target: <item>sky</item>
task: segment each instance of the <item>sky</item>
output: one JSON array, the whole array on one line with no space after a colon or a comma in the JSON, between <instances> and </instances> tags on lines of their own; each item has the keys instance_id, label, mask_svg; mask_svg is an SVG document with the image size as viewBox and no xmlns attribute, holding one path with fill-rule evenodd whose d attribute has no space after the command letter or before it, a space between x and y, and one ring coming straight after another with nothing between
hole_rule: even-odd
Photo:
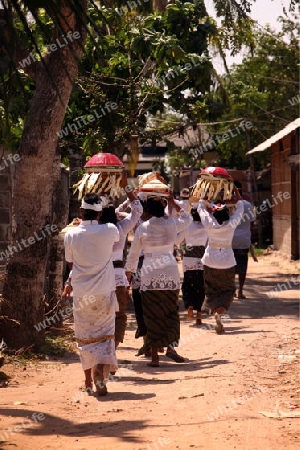
<instances>
[{"instance_id":1,"label":"sky","mask_svg":"<svg viewBox=\"0 0 300 450\"><path fill-rule=\"evenodd\" d=\"M256 0L252 7L252 11L250 14L251 17L259 23L259 25L264 26L268 24L273 28L278 31L280 30L280 25L278 21L278 17L283 14L283 7L285 7L288 12L290 0ZM239 64L242 60L242 55L233 58L228 55L227 62L230 65L234 63ZM214 64L219 73L224 72L223 65L219 58L214 59ZM214 15L213 4L213 0L205 0L205 4L207 9L210 14Z\"/></svg>"},{"instance_id":2,"label":"sky","mask_svg":"<svg viewBox=\"0 0 300 450\"><path fill-rule=\"evenodd\" d=\"M278 28L277 18L281 15L283 11L283 7L289 8L290 0L256 0L252 7L252 11L250 15L253 19L258 21L262 25L268 23L274 27ZM213 13L213 0L205 0L205 4L209 13Z\"/></svg>"}]
</instances>

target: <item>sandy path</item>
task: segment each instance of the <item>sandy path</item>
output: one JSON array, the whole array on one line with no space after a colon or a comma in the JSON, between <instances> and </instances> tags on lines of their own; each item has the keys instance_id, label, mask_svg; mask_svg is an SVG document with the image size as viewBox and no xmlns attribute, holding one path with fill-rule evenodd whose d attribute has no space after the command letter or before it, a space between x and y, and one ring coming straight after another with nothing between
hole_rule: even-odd
<instances>
[{"instance_id":1,"label":"sandy path","mask_svg":"<svg viewBox=\"0 0 300 450\"><path fill-rule=\"evenodd\" d=\"M9 387L0 389L0 450L20 449L107 450L176 450L202 449L209 450L287 450L299 448L299 419L286 417L279 419L266 417L259 412L275 412L280 410L288 414L300 413L300 408L291 409L290 405L296 404L300 397L299 386L299 331L298 286L292 282L292 275L299 275L299 265L283 259L277 254L260 258L259 263L250 262L246 288L247 300L235 300L230 310L225 334L220 336L210 329L202 330L186 321L186 311L180 309L182 342L178 352L187 358L185 364L176 364L162 355L160 368L149 368L146 364L147 358L134 356L142 341L134 339L135 323L133 312L129 312L129 322L125 341L118 351L118 361L128 360L127 369L120 369L116 374L115 381L108 384L109 396L100 399L95 396L87 396L78 389L83 379L80 363L75 354L61 360L51 360L24 367L5 365L3 370L12 376ZM284 290L270 299L266 294L280 283L288 282L293 289ZM204 322L212 327L213 323L211 318L204 317ZM286 362L278 355L289 355L290 361ZM23 419L34 417L37 423Z\"/></svg>"}]
</instances>

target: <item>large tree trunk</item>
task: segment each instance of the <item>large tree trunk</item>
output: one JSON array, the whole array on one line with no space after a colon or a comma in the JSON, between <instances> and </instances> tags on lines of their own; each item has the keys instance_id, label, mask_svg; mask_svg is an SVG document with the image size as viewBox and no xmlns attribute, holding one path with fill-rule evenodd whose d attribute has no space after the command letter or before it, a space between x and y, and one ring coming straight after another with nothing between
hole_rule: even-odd
<instances>
[{"instance_id":1,"label":"large tree trunk","mask_svg":"<svg viewBox=\"0 0 300 450\"><path fill-rule=\"evenodd\" d=\"M164 12L166 9L166 5L167 7L168 3L173 3L173 1L163 0L153 0L152 3L153 10L155 11L155 10Z\"/></svg>"},{"instance_id":2,"label":"large tree trunk","mask_svg":"<svg viewBox=\"0 0 300 450\"><path fill-rule=\"evenodd\" d=\"M84 18L75 13L72 1L64 0L60 3L60 15L55 20L60 21L53 39L62 39L62 35L70 31L80 33L80 38L67 45L49 53L45 59L46 69L41 63L35 70L36 91L32 100L18 152L21 156L21 161L16 164L13 191L13 246L7 266L7 276L4 284L0 315L1 336L10 349L22 347L37 343L44 334L43 330L38 331L38 324L44 320L44 287L47 265L47 260L49 256L51 235L58 232L57 224L52 222L53 212L53 196L56 182L60 174L60 164L54 164L57 148L58 133L62 124L74 81L77 75L79 58L83 52L82 48L84 40ZM86 1L75 2L81 3L82 11L86 11Z\"/></svg>"}]
</instances>

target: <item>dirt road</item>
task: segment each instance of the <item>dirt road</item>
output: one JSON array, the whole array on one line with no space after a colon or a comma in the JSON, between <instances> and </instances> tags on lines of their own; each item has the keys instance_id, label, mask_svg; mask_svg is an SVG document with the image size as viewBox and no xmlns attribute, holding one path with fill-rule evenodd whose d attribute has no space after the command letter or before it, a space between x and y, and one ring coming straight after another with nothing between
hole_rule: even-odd
<instances>
[{"instance_id":1,"label":"dirt road","mask_svg":"<svg viewBox=\"0 0 300 450\"><path fill-rule=\"evenodd\" d=\"M259 263L250 262L245 292L248 299L235 301L229 311L225 335L217 335L212 328L213 320L205 316L204 321L208 329L203 330L186 321L186 313L181 306L181 327L182 341L178 351L187 358L185 364L176 364L162 355L159 369L146 366L147 358L134 356L142 341L134 339L135 323L133 312L129 312L129 322L125 341L118 351L120 368L108 386L109 394L105 397L88 396L79 389L84 378L76 352L62 359L45 361L27 366L7 364L1 369L11 377L8 387L0 389L0 450L15 449L112 450L187 450L194 449L217 450L290 450L299 448L300 420L300 399L299 372L300 350L299 329L299 264L291 263L275 254L259 258Z\"/></svg>"}]
</instances>

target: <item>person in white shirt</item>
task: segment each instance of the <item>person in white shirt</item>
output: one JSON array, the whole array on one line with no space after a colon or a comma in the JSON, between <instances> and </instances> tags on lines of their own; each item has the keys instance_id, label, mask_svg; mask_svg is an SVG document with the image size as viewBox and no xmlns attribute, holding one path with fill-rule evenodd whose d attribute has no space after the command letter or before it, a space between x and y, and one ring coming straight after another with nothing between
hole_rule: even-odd
<instances>
[{"instance_id":1,"label":"person in white shirt","mask_svg":"<svg viewBox=\"0 0 300 450\"><path fill-rule=\"evenodd\" d=\"M225 204L213 204L209 203L204 200L199 201L198 211L203 225L206 230L208 237L208 243L202 261L204 268L205 300L202 309L208 311L214 315L216 323L215 330L218 334L224 333L224 327L220 315L224 314L228 309L234 297L235 291L235 267L236 263L232 247L232 240L234 231L242 216L244 209L240 194L235 186L234 191L238 199L235 212L230 217L228 209Z\"/></svg>"},{"instance_id":2,"label":"person in white shirt","mask_svg":"<svg viewBox=\"0 0 300 450\"><path fill-rule=\"evenodd\" d=\"M178 199L174 199L174 201L180 208L181 209L189 213L191 208L190 206L189 199L189 189L187 188L183 188L180 192L180 198ZM166 208L165 209L165 214L169 216L170 217L179 217L178 209L174 209L173 203L168 202L168 204ZM174 246L174 255L177 261L183 260L182 259L183 255L180 246L181 242L178 241Z\"/></svg>"},{"instance_id":3,"label":"person in white shirt","mask_svg":"<svg viewBox=\"0 0 300 450\"><path fill-rule=\"evenodd\" d=\"M248 265L248 256L249 250L252 257L255 262L259 262L255 255L253 246L251 242L251 226L255 220L255 215L251 203L243 199L244 208L244 212L240 222L235 229L232 242L232 246L235 258L236 259L235 274L238 275L239 285L238 293L237 297L240 299L245 299L246 297L243 292L244 283L245 283ZM234 182L239 191L242 197L242 184L236 180Z\"/></svg>"},{"instance_id":4,"label":"person in white shirt","mask_svg":"<svg viewBox=\"0 0 300 450\"><path fill-rule=\"evenodd\" d=\"M180 192L180 196L179 200L176 200L176 203L179 204L180 207L187 212L190 212L191 208L191 206L189 200L190 195L189 194L189 188L183 188Z\"/></svg>"},{"instance_id":5,"label":"person in white shirt","mask_svg":"<svg viewBox=\"0 0 300 450\"><path fill-rule=\"evenodd\" d=\"M66 232L64 240L65 248L65 258L72 272L73 304L74 330L81 361L85 376L85 385L87 390L91 392L93 380L98 395L107 395L106 384L110 371L115 371L117 367L117 361L115 351L115 315L118 305L115 293L115 279L112 261L113 244L119 240L119 232L115 225L111 224L99 225L98 221L102 210L102 201L96 194L88 194L83 197L80 210L83 222Z\"/></svg>"},{"instance_id":6,"label":"person in white shirt","mask_svg":"<svg viewBox=\"0 0 300 450\"><path fill-rule=\"evenodd\" d=\"M192 208L190 213L194 221L182 232L178 234L178 243L185 242L180 246L183 254L183 266L184 276L182 286L182 295L184 304L188 311L187 318L189 320L193 320L193 313L195 309L197 312L195 325L202 325L201 314L201 309L205 296L203 272L203 265L201 259L203 256L207 240L207 234L196 208Z\"/></svg>"},{"instance_id":7,"label":"person in white shirt","mask_svg":"<svg viewBox=\"0 0 300 450\"><path fill-rule=\"evenodd\" d=\"M190 212L191 207L189 201L189 189L187 188L183 188L180 192L180 197L177 201L177 199L174 200L176 204L180 206L180 208L187 212ZM168 203L168 204L165 211L168 216L173 217L178 217L178 213L176 209L174 209L173 204Z\"/></svg>"},{"instance_id":8,"label":"person in white shirt","mask_svg":"<svg viewBox=\"0 0 300 450\"><path fill-rule=\"evenodd\" d=\"M137 325L137 329L135 334L135 338L143 337L145 343L147 331L143 315L142 298L140 290L141 282L141 270L143 263L144 258L143 251L140 255L136 272L131 274L131 280L132 296L134 307ZM145 198L141 201L143 208L143 212L133 231L135 232L139 225L151 218L151 216L148 212L146 208L146 200ZM145 351L144 346L138 351L137 356L144 354L146 356L151 356Z\"/></svg>"},{"instance_id":9,"label":"person in white shirt","mask_svg":"<svg viewBox=\"0 0 300 450\"><path fill-rule=\"evenodd\" d=\"M142 204L128 184L126 172L124 172L121 180L120 187L126 190L129 203L126 200L126 206L131 208L131 212L125 216L122 220L117 220L117 215L125 206L121 204L119 208L115 209L113 205L108 205L103 208L100 220L101 224L108 223L112 223L118 228L120 237L119 241L114 244L112 257L115 273L116 289L116 293L119 306L119 310L116 313L115 336L116 349L121 341L123 344L127 321L126 306L128 302L128 289L129 285L124 268L124 258L123 256L127 235L135 226L142 215L143 209Z\"/></svg>"},{"instance_id":10,"label":"person in white shirt","mask_svg":"<svg viewBox=\"0 0 300 450\"><path fill-rule=\"evenodd\" d=\"M166 199L158 196L149 197L146 202L147 211L153 216L137 228L127 258L125 268L129 278L137 269L139 257L143 250L144 258L143 265L141 269L141 284L140 288L142 296L144 320L147 330L145 349L151 349L152 360L148 365L155 367L159 366L158 348L167 347L166 356L179 363L184 362L184 358L177 354L174 347L178 345L180 334L180 323L178 309L180 282L180 275L176 259L173 254L173 250L178 234L186 228L192 221L192 217L180 208L175 202L171 193L168 200L180 214L178 218L171 218L165 215Z\"/></svg>"}]
</instances>

